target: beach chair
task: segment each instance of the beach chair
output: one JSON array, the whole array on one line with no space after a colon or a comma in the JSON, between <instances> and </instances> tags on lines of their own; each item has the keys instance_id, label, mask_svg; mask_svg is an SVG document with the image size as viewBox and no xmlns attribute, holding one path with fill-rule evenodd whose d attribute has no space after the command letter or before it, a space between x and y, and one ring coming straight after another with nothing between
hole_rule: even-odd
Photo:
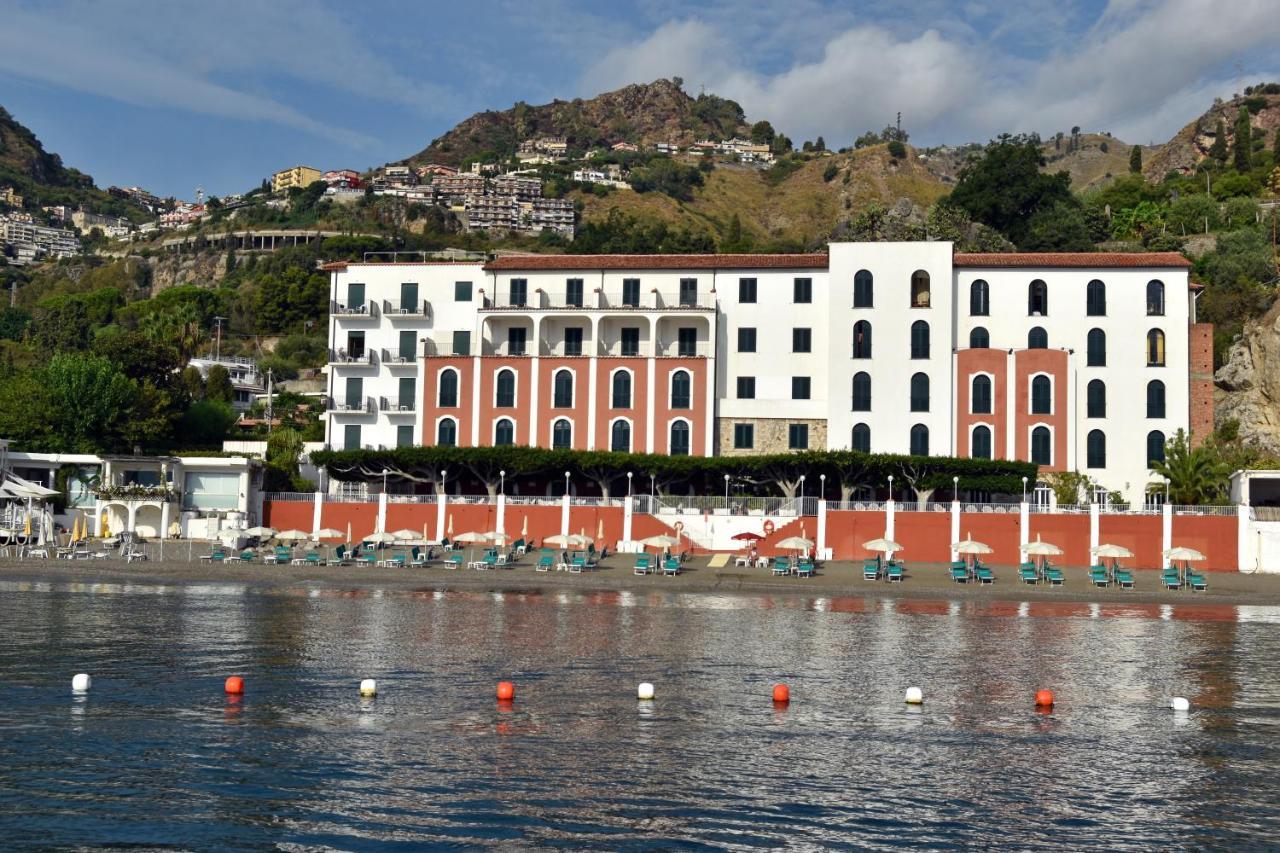
<instances>
[{"instance_id":1,"label":"beach chair","mask_svg":"<svg viewBox=\"0 0 1280 853\"><path fill-rule=\"evenodd\" d=\"M335 556L330 562L331 565L347 566L351 565L350 555L345 545L339 545L335 550Z\"/></svg>"},{"instance_id":2,"label":"beach chair","mask_svg":"<svg viewBox=\"0 0 1280 853\"><path fill-rule=\"evenodd\" d=\"M953 562L950 569L950 576L953 582L962 583L967 583L969 579L969 571L967 566L962 563Z\"/></svg>"},{"instance_id":3,"label":"beach chair","mask_svg":"<svg viewBox=\"0 0 1280 853\"><path fill-rule=\"evenodd\" d=\"M864 579L869 580L878 580L880 575L880 563L876 560L869 559L864 561L863 569Z\"/></svg>"},{"instance_id":4,"label":"beach chair","mask_svg":"<svg viewBox=\"0 0 1280 853\"><path fill-rule=\"evenodd\" d=\"M522 538L515 541L512 546L511 553L516 556L523 555L527 549L526 541Z\"/></svg>"},{"instance_id":5,"label":"beach chair","mask_svg":"<svg viewBox=\"0 0 1280 853\"><path fill-rule=\"evenodd\" d=\"M1131 571L1126 569L1116 568L1114 574L1116 583L1122 588L1129 589L1133 589L1135 585L1134 579Z\"/></svg>"},{"instance_id":6,"label":"beach chair","mask_svg":"<svg viewBox=\"0 0 1280 853\"><path fill-rule=\"evenodd\" d=\"M1034 563L1029 562L1020 564L1019 573L1020 579L1025 583L1031 585L1038 584L1040 579L1038 571Z\"/></svg>"},{"instance_id":7,"label":"beach chair","mask_svg":"<svg viewBox=\"0 0 1280 853\"><path fill-rule=\"evenodd\" d=\"M426 555L415 545L411 550L411 558L408 563L408 565L416 567L426 566L428 561Z\"/></svg>"},{"instance_id":8,"label":"beach chair","mask_svg":"<svg viewBox=\"0 0 1280 853\"><path fill-rule=\"evenodd\" d=\"M901 562L894 561L889 563L886 569L886 579L890 582L902 582L904 577L905 567Z\"/></svg>"},{"instance_id":9,"label":"beach chair","mask_svg":"<svg viewBox=\"0 0 1280 853\"><path fill-rule=\"evenodd\" d=\"M323 565L324 561L318 553L313 551L309 551L304 555L305 564L314 566L319 565Z\"/></svg>"},{"instance_id":10,"label":"beach chair","mask_svg":"<svg viewBox=\"0 0 1280 853\"><path fill-rule=\"evenodd\" d=\"M555 561L553 556L546 554L540 556L535 568L535 571L542 572L550 571L553 566Z\"/></svg>"},{"instance_id":11,"label":"beach chair","mask_svg":"<svg viewBox=\"0 0 1280 853\"><path fill-rule=\"evenodd\" d=\"M680 571L680 561L678 557L668 557L663 564L663 572L664 576L669 575L678 575Z\"/></svg>"},{"instance_id":12,"label":"beach chair","mask_svg":"<svg viewBox=\"0 0 1280 853\"><path fill-rule=\"evenodd\" d=\"M239 556L239 562L253 563L256 555L252 549L244 549Z\"/></svg>"},{"instance_id":13,"label":"beach chair","mask_svg":"<svg viewBox=\"0 0 1280 853\"><path fill-rule=\"evenodd\" d=\"M1172 590L1181 588L1182 582L1178 570L1173 567L1167 567L1162 571L1161 578L1161 583L1164 588Z\"/></svg>"},{"instance_id":14,"label":"beach chair","mask_svg":"<svg viewBox=\"0 0 1280 853\"><path fill-rule=\"evenodd\" d=\"M1090 582L1096 587L1105 587L1109 585L1110 581L1108 574L1105 568L1100 566L1094 566L1089 569L1089 574Z\"/></svg>"},{"instance_id":15,"label":"beach chair","mask_svg":"<svg viewBox=\"0 0 1280 853\"><path fill-rule=\"evenodd\" d=\"M800 562L795 570L798 577L813 577L815 572L815 568L812 562Z\"/></svg>"},{"instance_id":16,"label":"beach chair","mask_svg":"<svg viewBox=\"0 0 1280 853\"><path fill-rule=\"evenodd\" d=\"M443 562L446 569L453 570L460 568L464 561L464 556L459 553L454 553L444 558Z\"/></svg>"},{"instance_id":17,"label":"beach chair","mask_svg":"<svg viewBox=\"0 0 1280 853\"><path fill-rule=\"evenodd\" d=\"M371 551L367 553L359 554L355 558L355 563L359 565L372 567L377 565L378 560L375 552Z\"/></svg>"},{"instance_id":18,"label":"beach chair","mask_svg":"<svg viewBox=\"0 0 1280 853\"><path fill-rule=\"evenodd\" d=\"M485 554L481 561L485 569L495 569L498 564L498 554L495 552Z\"/></svg>"},{"instance_id":19,"label":"beach chair","mask_svg":"<svg viewBox=\"0 0 1280 853\"><path fill-rule=\"evenodd\" d=\"M567 566L567 572L581 574L586 564L586 558L577 555L570 560Z\"/></svg>"},{"instance_id":20,"label":"beach chair","mask_svg":"<svg viewBox=\"0 0 1280 853\"><path fill-rule=\"evenodd\" d=\"M1045 569L1045 577L1051 586L1059 586L1063 585L1065 577L1063 571L1060 569L1050 567Z\"/></svg>"},{"instance_id":21,"label":"beach chair","mask_svg":"<svg viewBox=\"0 0 1280 853\"><path fill-rule=\"evenodd\" d=\"M992 569L983 565L979 565L976 570L976 579L982 584L994 584L995 580L995 576Z\"/></svg>"},{"instance_id":22,"label":"beach chair","mask_svg":"<svg viewBox=\"0 0 1280 853\"><path fill-rule=\"evenodd\" d=\"M776 558L772 565L772 574L775 576L782 576L789 575L791 570L789 562L784 558Z\"/></svg>"},{"instance_id":23,"label":"beach chair","mask_svg":"<svg viewBox=\"0 0 1280 853\"><path fill-rule=\"evenodd\" d=\"M1202 574L1194 572L1188 572L1187 579L1188 583L1193 591L1207 591L1207 578Z\"/></svg>"},{"instance_id":24,"label":"beach chair","mask_svg":"<svg viewBox=\"0 0 1280 853\"><path fill-rule=\"evenodd\" d=\"M638 555L633 569L633 574L638 575L647 575L650 571L651 567L649 555Z\"/></svg>"}]
</instances>

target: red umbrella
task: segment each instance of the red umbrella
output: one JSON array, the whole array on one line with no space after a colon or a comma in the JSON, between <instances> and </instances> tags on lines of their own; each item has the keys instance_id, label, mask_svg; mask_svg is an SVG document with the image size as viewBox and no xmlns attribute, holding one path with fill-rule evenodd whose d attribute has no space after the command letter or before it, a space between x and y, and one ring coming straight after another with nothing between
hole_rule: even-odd
<instances>
[{"instance_id":1,"label":"red umbrella","mask_svg":"<svg viewBox=\"0 0 1280 853\"><path fill-rule=\"evenodd\" d=\"M748 531L737 534L731 538L735 541L754 542L764 539L763 535Z\"/></svg>"}]
</instances>

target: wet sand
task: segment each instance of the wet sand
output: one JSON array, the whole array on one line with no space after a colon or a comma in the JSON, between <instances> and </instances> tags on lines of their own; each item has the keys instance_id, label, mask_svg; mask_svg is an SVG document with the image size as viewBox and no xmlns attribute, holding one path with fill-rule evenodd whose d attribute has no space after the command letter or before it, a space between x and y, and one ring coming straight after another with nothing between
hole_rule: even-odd
<instances>
[{"instance_id":1,"label":"wet sand","mask_svg":"<svg viewBox=\"0 0 1280 853\"><path fill-rule=\"evenodd\" d=\"M946 565L908 564L905 581L898 583L863 579L861 562L827 562L813 578L775 577L766 569L727 566L711 568L705 556L688 561L678 576L634 575L632 555L609 557L599 569L578 574L535 571L530 556L511 568L489 570L447 569L438 564L409 568L348 566L267 565L243 563L216 564L182 559L151 560L127 564L120 560L37 560L0 562L0 580L37 582L173 584L237 583L264 588L324 587L333 588L547 590L748 593L752 594L886 597L928 599L1091 602L1106 603L1257 605L1280 606L1280 574L1245 574L1230 572L1206 572L1208 591L1162 590L1158 570L1134 570L1135 590L1092 587L1085 569L1066 569L1063 586L1025 585L1014 568L996 568L996 584L958 584L950 580Z\"/></svg>"}]
</instances>

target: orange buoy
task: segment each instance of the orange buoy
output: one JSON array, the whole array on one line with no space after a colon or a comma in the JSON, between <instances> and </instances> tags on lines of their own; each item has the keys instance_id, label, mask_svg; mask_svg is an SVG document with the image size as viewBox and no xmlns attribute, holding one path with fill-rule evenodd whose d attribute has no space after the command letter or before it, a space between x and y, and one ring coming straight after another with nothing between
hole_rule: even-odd
<instances>
[{"instance_id":1,"label":"orange buoy","mask_svg":"<svg viewBox=\"0 0 1280 853\"><path fill-rule=\"evenodd\" d=\"M790 698L789 687L785 684L776 684L773 688L772 695L774 703L789 703Z\"/></svg>"},{"instance_id":2,"label":"orange buoy","mask_svg":"<svg viewBox=\"0 0 1280 853\"><path fill-rule=\"evenodd\" d=\"M498 701L507 702L514 700L515 687L513 683L509 681L500 681L497 686L496 694Z\"/></svg>"},{"instance_id":3,"label":"orange buoy","mask_svg":"<svg viewBox=\"0 0 1280 853\"><path fill-rule=\"evenodd\" d=\"M1052 691L1048 690L1039 690L1035 696L1035 705L1039 708L1051 708L1054 704L1054 695Z\"/></svg>"},{"instance_id":4,"label":"orange buoy","mask_svg":"<svg viewBox=\"0 0 1280 853\"><path fill-rule=\"evenodd\" d=\"M243 694L244 690L243 678L239 676L231 676L226 679L225 686L225 692L232 695L238 695Z\"/></svg>"}]
</instances>

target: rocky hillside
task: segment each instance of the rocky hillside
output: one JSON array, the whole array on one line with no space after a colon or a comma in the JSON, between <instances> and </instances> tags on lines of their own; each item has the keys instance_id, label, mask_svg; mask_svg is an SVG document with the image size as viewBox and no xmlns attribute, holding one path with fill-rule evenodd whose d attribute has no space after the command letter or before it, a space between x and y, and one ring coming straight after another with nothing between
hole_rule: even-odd
<instances>
[{"instance_id":1,"label":"rocky hillside","mask_svg":"<svg viewBox=\"0 0 1280 853\"><path fill-rule=\"evenodd\" d=\"M1193 172L1198 164L1209 156L1216 137L1216 130L1221 120L1227 136L1227 151L1234 146L1234 126L1241 107L1246 107L1251 115L1251 126L1255 133L1261 131L1269 146L1280 123L1280 94L1253 93L1223 101L1218 101L1206 112L1185 126L1167 142L1153 150L1144 160L1144 173L1150 178L1158 178L1174 171L1185 174Z\"/></svg>"},{"instance_id":2,"label":"rocky hillside","mask_svg":"<svg viewBox=\"0 0 1280 853\"><path fill-rule=\"evenodd\" d=\"M1238 422L1240 436L1245 442L1273 455L1280 455L1280 301L1276 301L1260 319L1246 322L1243 332L1230 349L1228 360L1215 374L1215 418L1218 425L1233 420Z\"/></svg>"},{"instance_id":3,"label":"rocky hillside","mask_svg":"<svg viewBox=\"0 0 1280 853\"><path fill-rule=\"evenodd\" d=\"M521 101L508 110L478 112L432 142L427 148L406 160L410 163L436 162L453 165L473 156L488 154L511 156L521 141L542 136L564 136L571 149L581 150L626 141L641 145L672 141L682 145L707 137L721 139L747 133L743 111L736 102L711 95L690 96L681 89L679 80L658 80L649 84L635 84L588 99L577 99L533 106Z\"/></svg>"}]
</instances>

